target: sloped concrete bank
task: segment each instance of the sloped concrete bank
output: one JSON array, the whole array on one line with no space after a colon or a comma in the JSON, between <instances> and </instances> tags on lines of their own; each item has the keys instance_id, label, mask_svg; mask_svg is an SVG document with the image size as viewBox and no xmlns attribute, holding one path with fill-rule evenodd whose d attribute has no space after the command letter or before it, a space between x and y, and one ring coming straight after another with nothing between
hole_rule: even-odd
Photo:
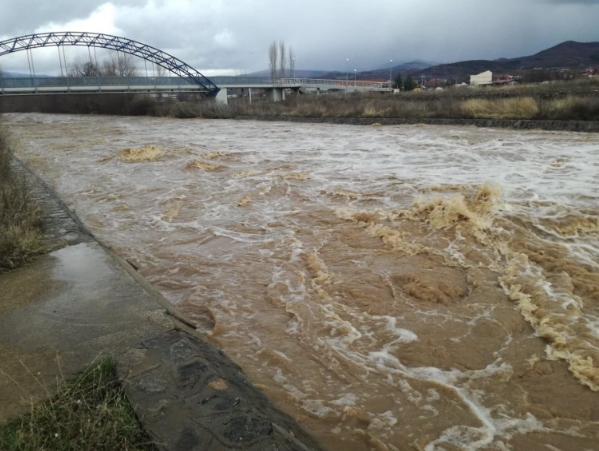
<instances>
[{"instance_id":1,"label":"sloped concrete bank","mask_svg":"<svg viewBox=\"0 0 599 451\"><path fill-rule=\"evenodd\" d=\"M225 354L205 341L197 331L185 323L184 318L127 263L95 238L73 212L69 210L52 189L22 163L20 169L28 173L34 195L43 210L44 241L49 253L14 271L0 275L0 405L0 423L28 411L31 401L39 401L53 394L61 381L80 371L104 353L117 358L119 376L141 422L160 449L172 451L252 450L317 451L323 449L295 421L272 404Z\"/></svg>"},{"instance_id":2,"label":"sloped concrete bank","mask_svg":"<svg viewBox=\"0 0 599 451\"><path fill-rule=\"evenodd\" d=\"M349 125L368 125L379 124L384 126L389 125L410 125L419 124L457 126L469 126L495 128L510 128L520 130L534 130L584 132L599 132L599 121L570 121L536 120L509 120L487 119L448 119L426 118L343 118L309 117L271 116L238 116L234 119L242 120L283 121L289 122L306 123L344 124Z\"/></svg>"}]
</instances>

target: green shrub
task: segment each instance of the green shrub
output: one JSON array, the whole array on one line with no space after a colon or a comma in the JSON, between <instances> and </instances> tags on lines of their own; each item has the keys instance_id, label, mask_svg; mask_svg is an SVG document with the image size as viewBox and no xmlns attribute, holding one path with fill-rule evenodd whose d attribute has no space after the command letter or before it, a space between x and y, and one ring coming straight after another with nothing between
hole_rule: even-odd
<instances>
[{"instance_id":1,"label":"green shrub","mask_svg":"<svg viewBox=\"0 0 599 451\"><path fill-rule=\"evenodd\" d=\"M65 451L69 450L110 451L155 451L156 447L151 442L147 434L141 427L130 404L126 398L116 374L116 365L112 359L104 358L91 366L69 383L53 398L46 402L33 406L30 413L5 425L0 426L0 451Z\"/></svg>"}]
</instances>

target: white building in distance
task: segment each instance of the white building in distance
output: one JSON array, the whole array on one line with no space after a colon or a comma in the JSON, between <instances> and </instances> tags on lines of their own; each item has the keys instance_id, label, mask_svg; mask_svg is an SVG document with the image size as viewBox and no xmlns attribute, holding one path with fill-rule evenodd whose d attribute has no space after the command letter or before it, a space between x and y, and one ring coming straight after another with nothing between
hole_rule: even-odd
<instances>
[{"instance_id":1,"label":"white building in distance","mask_svg":"<svg viewBox=\"0 0 599 451\"><path fill-rule=\"evenodd\" d=\"M471 75L470 78L470 85L473 86L478 86L491 85L492 83L492 72L490 71L485 71L485 72L475 75Z\"/></svg>"}]
</instances>

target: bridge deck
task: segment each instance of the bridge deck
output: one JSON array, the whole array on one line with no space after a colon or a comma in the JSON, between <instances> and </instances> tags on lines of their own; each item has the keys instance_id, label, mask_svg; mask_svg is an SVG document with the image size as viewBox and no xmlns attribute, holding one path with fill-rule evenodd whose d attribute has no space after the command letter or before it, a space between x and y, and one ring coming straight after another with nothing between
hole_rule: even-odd
<instances>
[{"instance_id":1,"label":"bridge deck","mask_svg":"<svg viewBox=\"0 0 599 451\"><path fill-rule=\"evenodd\" d=\"M204 87L180 77L40 77L24 78L0 78L0 95L17 95L51 93L86 93L159 92L205 92ZM276 79L274 81L268 77L212 77L213 82L221 88L238 89L271 89L275 88L292 89L297 89L301 88L325 91L371 91L390 92L390 83L365 81L291 78Z\"/></svg>"}]
</instances>

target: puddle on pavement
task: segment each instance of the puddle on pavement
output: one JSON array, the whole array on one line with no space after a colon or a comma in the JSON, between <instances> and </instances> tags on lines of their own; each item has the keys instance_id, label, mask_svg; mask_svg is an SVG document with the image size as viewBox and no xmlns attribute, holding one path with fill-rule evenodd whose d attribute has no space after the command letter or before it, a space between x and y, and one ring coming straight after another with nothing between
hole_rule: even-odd
<instances>
[{"instance_id":1,"label":"puddle on pavement","mask_svg":"<svg viewBox=\"0 0 599 451\"><path fill-rule=\"evenodd\" d=\"M111 275L112 270L104 261L106 257L103 251L98 249L97 246L89 243L81 243L74 246L69 246L56 251L51 254L56 262L53 268L53 278L56 280L65 281L81 285L100 280Z\"/></svg>"}]
</instances>

